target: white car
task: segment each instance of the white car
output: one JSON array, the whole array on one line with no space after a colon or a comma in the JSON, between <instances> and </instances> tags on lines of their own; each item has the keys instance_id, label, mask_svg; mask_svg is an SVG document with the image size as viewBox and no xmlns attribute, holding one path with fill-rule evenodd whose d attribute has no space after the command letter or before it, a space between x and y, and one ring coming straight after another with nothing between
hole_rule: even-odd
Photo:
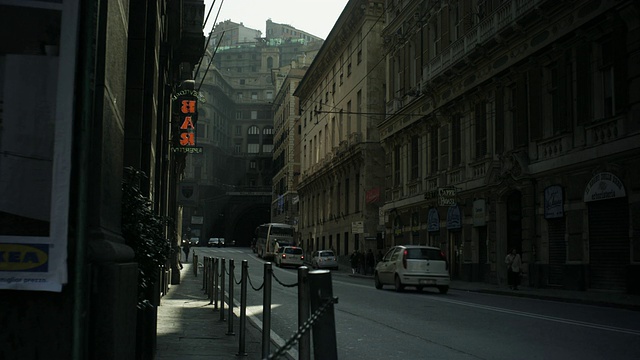
<instances>
[{"instance_id":1,"label":"white car","mask_svg":"<svg viewBox=\"0 0 640 360\"><path fill-rule=\"evenodd\" d=\"M382 260L377 264L374 274L375 287L380 290L385 285L393 285L396 291L402 291L405 286L414 286L419 291L426 287L437 287L441 294L446 294L449 289L450 281L450 276L448 268L448 263L444 254L439 248L426 246L412 245L393 246L385 255Z\"/></svg>"},{"instance_id":2,"label":"white car","mask_svg":"<svg viewBox=\"0 0 640 360\"><path fill-rule=\"evenodd\" d=\"M338 264L334 252L331 250L321 250L315 251L312 255L311 264L312 268L323 269L327 268L337 270L338 268Z\"/></svg>"},{"instance_id":3,"label":"white car","mask_svg":"<svg viewBox=\"0 0 640 360\"><path fill-rule=\"evenodd\" d=\"M219 247L220 245L220 239L218 238L213 237L208 240L207 247L213 247L211 246Z\"/></svg>"},{"instance_id":4,"label":"white car","mask_svg":"<svg viewBox=\"0 0 640 360\"><path fill-rule=\"evenodd\" d=\"M303 249L299 247L293 246L282 246L284 247L279 247L275 255L275 260L276 266L280 267L287 266L293 266L298 267L304 265L304 260Z\"/></svg>"}]
</instances>

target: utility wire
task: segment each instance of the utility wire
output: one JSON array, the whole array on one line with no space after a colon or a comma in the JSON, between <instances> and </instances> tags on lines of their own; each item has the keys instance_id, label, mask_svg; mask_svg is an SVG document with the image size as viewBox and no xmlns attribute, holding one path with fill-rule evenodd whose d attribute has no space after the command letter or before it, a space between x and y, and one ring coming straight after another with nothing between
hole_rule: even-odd
<instances>
[{"instance_id":1,"label":"utility wire","mask_svg":"<svg viewBox=\"0 0 640 360\"><path fill-rule=\"evenodd\" d=\"M194 77L194 79L197 78L199 70L201 65L202 59L203 59L214 31L217 20L223 4L224 4L224 0L222 0L220 6L218 10L210 33L204 48L203 50L203 54L200 58ZM207 66L207 71L203 75L203 79L205 78L212 60L215 54L220 43L224 36L224 30L217 44L208 67ZM210 12L213 7L213 3L210 10ZM199 91L200 86L198 90Z\"/></svg>"}]
</instances>

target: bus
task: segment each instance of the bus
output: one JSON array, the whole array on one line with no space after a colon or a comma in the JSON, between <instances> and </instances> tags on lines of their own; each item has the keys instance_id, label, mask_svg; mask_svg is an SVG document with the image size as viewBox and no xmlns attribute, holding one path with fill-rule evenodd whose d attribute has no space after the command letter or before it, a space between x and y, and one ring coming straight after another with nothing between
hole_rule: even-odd
<instances>
[{"instance_id":1,"label":"bus","mask_svg":"<svg viewBox=\"0 0 640 360\"><path fill-rule=\"evenodd\" d=\"M293 225L291 225L280 223L267 223L259 226L255 229L256 243L256 251L259 257L267 259L273 259L278 248L284 246L296 246L294 235L295 229Z\"/></svg>"}]
</instances>

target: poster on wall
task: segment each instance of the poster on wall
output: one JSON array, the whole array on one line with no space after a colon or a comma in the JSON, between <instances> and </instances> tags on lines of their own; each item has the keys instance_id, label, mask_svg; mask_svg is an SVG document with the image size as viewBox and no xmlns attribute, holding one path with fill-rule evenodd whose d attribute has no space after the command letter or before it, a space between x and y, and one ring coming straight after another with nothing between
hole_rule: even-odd
<instances>
[{"instance_id":1,"label":"poster on wall","mask_svg":"<svg viewBox=\"0 0 640 360\"><path fill-rule=\"evenodd\" d=\"M0 56L0 116L1 129L0 134L0 289L60 292L68 280L67 257L68 229L74 107L74 89L76 69L77 21L78 1L64 0L57 10L43 11L37 8L4 7L4 16L23 16L26 11L34 22L39 21L50 23L58 32L51 34L60 45L46 53L17 52ZM31 44L34 34L45 37L34 29L33 33L15 32L13 40Z\"/></svg>"},{"instance_id":2,"label":"poster on wall","mask_svg":"<svg viewBox=\"0 0 640 360\"><path fill-rule=\"evenodd\" d=\"M559 218L563 217L563 190L561 186L557 185L547 187L544 191L544 215L546 219Z\"/></svg>"}]
</instances>

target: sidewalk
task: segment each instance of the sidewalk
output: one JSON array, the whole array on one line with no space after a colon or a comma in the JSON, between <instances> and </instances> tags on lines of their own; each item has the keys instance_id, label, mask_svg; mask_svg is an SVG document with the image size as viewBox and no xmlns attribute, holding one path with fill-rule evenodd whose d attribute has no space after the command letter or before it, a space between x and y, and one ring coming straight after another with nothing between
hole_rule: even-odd
<instances>
[{"instance_id":1,"label":"sidewalk","mask_svg":"<svg viewBox=\"0 0 640 360\"><path fill-rule=\"evenodd\" d=\"M225 304L225 321L221 321L219 309L213 311L213 305L209 305L210 301L202 288L202 273L198 272L198 277L194 276L192 263L186 263L181 271L181 284L171 286L166 296L162 297L157 316L157 347L155 359L162 360L236 359L245 359L250 360L261 359L262 343L260 331L252 324L247 315L245 342L245 348L246 356L237 356L239 349L239 338L240 334L238 308L234 307L233 331L236 335L226 335L228 331L228 305ZM270 351L274 351L273 344Z\"/></svg>"},{"instance_id":2,"label":"sidewalk","mask_svg":"<svg viewBox=\"0 0 640 360\"><path fill-rule=\"evenodd\" d=\"M511 290L505 284L503 286L481 282L471 282L456 280L451 280L450 289L493 294L520 297L524 297L547 300L567 302L583 304L627 309L636 311L640 311L640 295L634 295L616 292L591 290L585 291L576 291L552 288L535 288L521 285L518 290ZM358 277L371 278L373 283L373 275L353 274L349 276Z\"/></svg>"}]
</instances>

